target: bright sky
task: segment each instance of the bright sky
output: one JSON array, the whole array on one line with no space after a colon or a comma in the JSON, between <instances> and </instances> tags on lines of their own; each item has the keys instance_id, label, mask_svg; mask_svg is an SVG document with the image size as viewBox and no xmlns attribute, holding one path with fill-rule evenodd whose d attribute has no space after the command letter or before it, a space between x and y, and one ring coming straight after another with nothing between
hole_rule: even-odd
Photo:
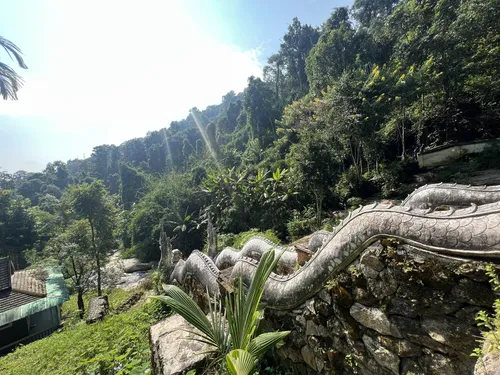
<instances>
[{"instance_id":1,"label":"bright sky","mask_svg":"<svg viewBox=\"0 0 500 375\"><path fill-rule=\"evenodd\" d=\"M118 144L128 139L145 135L149 131L169 126L170 121L183 119L192 107L204 108L209 105L219 103L222 96L231 90L242 91L250 75L259 76L268 56L277 51L280 41L293 17L297 16L304 23L318 25L327 19L334 7L349 5L353 0L137 0L0 0L0 14L4 15L0 27L0 35L12 41L23 50L28 70L15 69L25 78L25 85L18 93L19 101L0 101L0 168L12 172L21 169L32 171L42 170L47 162L89 156L94 146L107 143ZM5 53L0 52L0 60L14 66Z\"/></svg>"}]
</instances>

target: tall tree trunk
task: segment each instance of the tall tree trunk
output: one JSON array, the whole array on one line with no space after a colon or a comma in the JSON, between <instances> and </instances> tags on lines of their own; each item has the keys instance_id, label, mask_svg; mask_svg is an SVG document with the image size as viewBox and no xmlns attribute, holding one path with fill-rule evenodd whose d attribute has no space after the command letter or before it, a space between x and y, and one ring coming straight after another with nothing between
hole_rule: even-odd
<instances>
[{"instance_id":1,"label":"tall tree trunk","mask_svg":"<svg viewBox=\"0 0 500 375\"><path fill-rule=\"evenodd\" d=\"M80 315L80 319L83 319L85 310L85 307L83 297L83 291L81 287L79 285L77 288L77 305L80 312L79 317Z\"/></svg>"},{"instance_id":2,"label":"tall tree trunk","mask_svg":"<svg viewBox=\"0 0 500 375\"><path fill-rule=\"evenodd\" d=\"M316 202L316 216L317 224L321 226L322 207L323 196L322 192L319 192L318 189L315 189L314 193Z\"/></svg>"},{"instance_id":3,"label":"tall tree trunk","mask_svg":"<svg viewBox=\"0 0 500 375\"><path fill-rule=\"evenodd\" d=\"M72 264L72 266L74 274L74 281L76 285L77 293L77 304L78 308L80 311L79 315L81 320L82 318L83 320L85 309L85 307L83 299L83 289L81 283L81 279L83 272L83 271L78 274L75 262L73 256L70 257Z\"/></svg>"},{"instance_id":4,"label":"tall tree trunk","mask_svg":"<svg viewBox=\"0 0 500 375\"><path fill-rule=\"evenodd\" d=\"M402 161L406 160L405 159L406 150L405 149L405 110L403 109L402 113L403 117L401 127L401 133L402 151Z\"/></svg>"},{"instance_id":5,"label":"tall tree trunk","mask_svg":"<svg viewBox=\"0 0 500 375\"><path fill-rule=\"evenodd\" d=\"M100 259L99 252L95 243L95 233L94 226L92 220L89 219L89 223L91 228L91 235L92 245L96 261L97 273L97 288L98 296L102 296L101 287L101 274Z\"/></svg>"}]
</instances>

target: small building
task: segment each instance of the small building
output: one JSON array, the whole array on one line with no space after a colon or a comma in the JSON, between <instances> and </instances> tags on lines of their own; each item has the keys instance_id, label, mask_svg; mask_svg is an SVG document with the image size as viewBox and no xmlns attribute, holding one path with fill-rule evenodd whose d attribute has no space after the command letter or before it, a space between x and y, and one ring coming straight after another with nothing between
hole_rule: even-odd
<instances>
[{"instance_id":1,"label":"small building","mask_svg":"<svg viewBox=\"0 0 500 375\"><path fill-rule=\"evenodd\" d=\"M468 143L460 143L448 145L444 145L430 149L429 149L418 154L417 158L418 164L420 168L431 168L453 163L454 162L461 157L468 154L478 154L484 152L489 147L499 143L500 139L488 139L486 140L478 140Z\"/></svg>"},{"instance_id":2,"label":"small building","mask_svg":"<svg viewBox=\"0 0 500 375\"><path fill-rule=\"evenodd\" d=\"M60 306L69 299L68 292L62 275L58 269L50 268L14 271L12 263L9 258L0 258L0 355L12 350L19 344L25 344L49 335L59 327L61 321Z\"/></svg>"}]
</instances>

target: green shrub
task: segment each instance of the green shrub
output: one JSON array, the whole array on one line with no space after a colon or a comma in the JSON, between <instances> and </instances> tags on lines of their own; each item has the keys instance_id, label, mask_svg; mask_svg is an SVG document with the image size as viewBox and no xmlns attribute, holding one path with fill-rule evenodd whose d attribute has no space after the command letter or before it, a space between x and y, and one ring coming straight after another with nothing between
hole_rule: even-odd
<instances>
[{"instance_id":1,"label":"green shrub","mask_svg":"<svg viewBox=\"0 0 500 375\"><path fill-rule=\"evenodd\" d=\"M287 227L289 235L291 236L292 240L296 240L305 236L309 235L314 232L318 229L318 223L316 218L294 218L287 223Z\"/></svg>"},{"instance_id":2,"label":"green shrub","mask_svg":"<svg viewBox=\"0 0 500 375\"><path fill-rule=\"evenodd\" d=\"M472 356L478 357L478 362L482 362L484 355L490 352L500 352L500 299L496 299L493 306L494 311L493 315L486 311L481 311L477 314L476 319L477 326L483 327L487 330L482 333L482 337L478 341L479 347L475 349L471 355ZM500 290L500 278L495 269L492 265L487 265L487 273L490 278L490 283L494 292L498 293Z\"/></svg>"},{"instance_id":3,"label":"green shrub","mask_svg":"<svg viewBox=\"0 0 500 375\"><path fill-rule=\"evenodd\" d=\"M380 164L378 170L373 172L371 179L384 198L389 198L395 195L400 184L400 175L402 174L403 168L399 162L387 164Z\"/></svg>"},{"instance_id":4,"label":"green shrub","mask_svg":"<svg viewBox=\"0 0 500 375\"><path fill-rule=\"evenodd\" d=\"M471 178L474 173L482 168L478 159L466 156L463 161L452 164L439 167L431 171L428 175L427 183L431 183L441 182L467 184L470 183Z\"/></svg>"},{"instance_id":5,"label":"green shrub","mask_svg":"<svg viewBox=\"0 0 500 375\"><path fill-rule=\"evenodd\" d=\"M271 230L267 230L264 232L262 232L257 229L253 228L251 230L237 234L234 239L233 246L238 249L241 249L247 241L251 238L255 236L262 236L271 241L278 244L280 241L276 234Z\"/></svg>"},{"instance_id":6,"label":"green shrub","mask_svg":"<svg viewBox=\"0 0 500 375\"><path fill-rule=\"evenodd\" d=\"M171 314L171 310L168 306L157 300L151 300L150 303L145 304L144 307L144 311L156 321L159 321L164 319Z\"/></svg>"},{"instance_id":7,"label":"green shrub","mask_svg":"<svg viewBox=\"0 0 500 375\"><path fill-rule=\"evenodd\" d=\"M134 247L129 247L131 248L126 248L121 251L120 255L122 259L127 259L136 257L136 251Z\"/></svg>"},{"instance_id":8,"label":"green shrub","mask_svg":"<svg viewBox=\"0 0 500 375\"><path fill-rule=\"evenodd\" d=\"M233 247L236 236L235 234L229 233L222 233L224 234L220 234L217 236L217 240L218 250L221 250L227 247Z\"/></svg>"},{"instance_id":9,"label":"green shrub","mask_svg":"<svg viewBox=\"0 0 500 375\"><path fill-rule=\"evenodd\" d=\"M348 199L347 199L346 203L349 208L355 208L359 207L362 203L362 199L358 197L352 197Z\"/></svg>"},{"instance_id":10,"label":"green shrub","mask_svg":"<svg viewBox=\"0 0 500 375\"><path fill-rule=\"evenodd\" d=\"M336 226L338 226L340 219L324 219L322 223L322 229L326 231L332 232Z\"/></svg>"},{"instance_id":11,"label":"green shrub","mask_svg":"<svg viewBox=\"0 0 500 375\"><path fill-rule=\"evenodd\" d=\"M418 173L418 164L413 160L407 160L403 161L397 161L386 164L380 164L377 170L365 174L364 177L370 180L384 198L393 198L402 194L401 188L403 184L412 182L414 175Z\"/></svg>"},{"instance_id":12,"label":"green shrub","mask_svg":"<svg viewBox=\"0 0 500 375\"><path fill-rule=\"evenodd\" d=\"M348 170L343 173L334 189L334 191L340 202L346 205L347 201L350 197L358 197L365 198L370 196L375 193L376 189L373 182L363 176L359 176L355 168L352 165Z\"/></svg>"}]
</instances>

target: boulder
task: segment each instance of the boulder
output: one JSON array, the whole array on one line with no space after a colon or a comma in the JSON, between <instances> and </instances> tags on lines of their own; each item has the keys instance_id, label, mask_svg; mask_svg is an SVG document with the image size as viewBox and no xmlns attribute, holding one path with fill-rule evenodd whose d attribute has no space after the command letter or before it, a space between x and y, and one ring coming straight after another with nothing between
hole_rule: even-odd
<instances>
[{"instance_id":1,"label":"boulder","mask_svg":"<svg viewBox=\"0 0 500 375\"><path fill-rule=\"evenodd\" d=\"M198 341L190 340L194 335L185 331L194 328L179 315L175 314L158 323L151 326L149 334L152 357L152 370L154 375L181 375L192 369L198 369L203 368L207 363L209 354L205 353L211 347Z\"/></svg>"},{"instance_id":2,"label":"boulder","mask_svg":"<svg viewBox=\"0 0 500 375\"><path fill-rule=\"evenodd\" d=\"M109 309L108 296L100 296L91 298L88 304L87 316L86 321L87 324L92 324L104 320L104 318L107 314Z\"/></svg>"},{"instance_id":3,"label":"boulder","mask_svg":"<svg viewBox=\"0 0 500 375\"><path fill-rule=\"evenodd\" d=\"M153 268L153 263L143 263L138 260L139 259L133 258L129 258L131 259L124 259L123 262L123 271L126 273L131 273L141 271L147 271Z\"/></svg>"}]
</instances>

